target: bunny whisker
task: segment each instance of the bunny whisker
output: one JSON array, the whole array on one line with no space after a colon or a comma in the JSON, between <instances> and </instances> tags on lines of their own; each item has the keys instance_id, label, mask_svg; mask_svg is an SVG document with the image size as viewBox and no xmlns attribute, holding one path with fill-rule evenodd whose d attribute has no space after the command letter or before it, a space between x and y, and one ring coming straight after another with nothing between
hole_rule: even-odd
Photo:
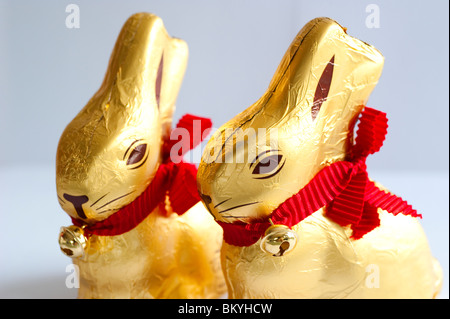
<instances>
[{"instance_id":1,"label":"bunny whisker","mask_svg":"<svg viewBox=\"0 0 450 319\"><path fill-rule=\"evenodd\" d=\"M104 210L100 212L97 213L100 214L107 213L105 212L116 210L114 209L106 209L108 210Z\"/></svg>"},{"instance_id":2,"label":"bunny whisker","mask_svg":"<svg viewBox=\"0 0 450 319\"><path fill-rule=\"evenodd\" d=\"M224 210L219 212L219 214L221 214L228 211L238 208L251 205L255 204L260 203L259 201L257 202L248 203L244 204L235 206Z\"/></svg>"},{"instance_id":3,"label":"bunny whisker","mask_svg":"<svg viewBox=\"0 0 450 319\"><path fill-rule=\"evenodd\" d=\"M107 193L105 194L98 199L91 205L89 206L92 207L102 199L110 193Z\"/></svg>"},{"instance_id":4,"label":"bunny whisker","mask_svg":"<svg viewBox=\"0 0 450 319\"><path fill-rule=\"evenodd\" d=\"M248 216L237 216L228 215L224 216L220 216L223 218L248 218Z\"/></svg>"},{"instance_id":5,"label":"bunny whisker","mask_svg":"<svg viewBox=\"0 0 450 319\"><path fill-rule=\"evenodd\" d=\"M129 195L134 192L134 190L128 193L118 197L112 200L98 208L95 210L98 210L108 205L113 202L118 200L124 197Z\"/></svg>"},{"instance_id":6,"label":"bunny whisker","mask_svg":"<svg viewBox=\"0 0 450 319\"><path fill-rule=\"evenodd\" d=\"M57 196L59 201L61 202L59 203L65 204L65 202L59 195Z\"/></svg>"},{"instance_id":7,"label":"bunny whisker","mask_svg":"<svg viewBox=\"0 0 450 319\"><path fill-rule=\"evenodd\" d=\"M229 198L221 202L214 206L214 208L215 208L226 202L230 200L232 198Z\"/></svg>"}]
</instances>

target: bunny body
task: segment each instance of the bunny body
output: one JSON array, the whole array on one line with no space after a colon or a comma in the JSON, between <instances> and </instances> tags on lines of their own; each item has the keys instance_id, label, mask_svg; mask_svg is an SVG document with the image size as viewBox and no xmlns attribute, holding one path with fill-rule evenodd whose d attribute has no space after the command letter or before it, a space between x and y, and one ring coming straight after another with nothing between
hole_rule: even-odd
<instances>
[{"instance_id":1,"label":"bunny body","mask_svg":"<svg viewBox=\"0 0 450 319\"><path fill-rule=\"evenodd\" d=\"M56 181L58 198L62 208L74 219L85 225L92 225L113 218L115 214L135 201L151 184L160 168L166 161L163 147L170 135L175 102L186 66L188 50L185 41L169 37L160 18L152 14L138 13L129 18L122 29L113 51L103 84L87 104L67 126L62 135L58 147L56 162ZM171 205L170 192L145 218L127 232L109 236L93 234L88 239L84 257L72 259L79 266L80 276L79 298L218 298L226 291L219 261L219 253L221 242L220 228L201 205L196 205L180 216ZM126 222L135 220L134 214L127 216Z\"/></svg>"},{"instance_id":2,"label":"bunny body","mask_svg":"<svg viewBox=\"0 0 450 319\"><path fill-rule=\"evenodd\" d=\"M435 297L441 286L441 272L439 264L431 256L426 238L418 221L413 217L400 215L396 216L383 211L380 212L381 226L377 228L359 240L351 240L349 231L328 219L322 209L293 227L299 238L298 243L293 252L283 257L276 258L260 250L260 242L248 247L241 247L230 245L224 242L222 250L222 262L229 288L229 298L340 298L428 298Z\"/></svg>"},{"instance_id":3,"label":"bunny body","mask_svg":"<svg viewBox=\"0 0 450 319\"><path fill-rule=\"evenodd\" d=\"M374 47L347 35L346 30L329 18L317 18L308 23L298 34L284 56L265 94L254 104L221 127L208 143L198 170L198 188L205 205L218 221L225 224L242 223L248 224L267 219L275 209L305 187L325 166L348 159L353 143L353 128L381 74L384 58ZM378 208L380 225L360 239L352 238L352 229L338 225L326 216L326 208L321 208L292 227L298 238L297 245L288 253L275 258L260 249L261 239L249 246L240 247L224 242L222 249L222 264L230 298L433 298L438 293L442 277L439 265L431 255L426 238L418 221L413 217L400 214L395 216ZM265 132L253 138L251 132Z\"/></svg>"},{"instance_id":4,"label":"bunny body","mask_svg":"<svg viewBox=\"0 0 450 319\"><path fill-rule=\"evenodd\" d=\"M218 298L225 292L224 281L220 280L221 270L218 261L221 238L211 231L211 218L199 203L181 216L174 213L166 216L157 209L134 229L122 235L114 236L91 236L89 246L85 258L73 259L80 269L80 279L79 298L183 298Z\"/></svg>"}]
</instances>

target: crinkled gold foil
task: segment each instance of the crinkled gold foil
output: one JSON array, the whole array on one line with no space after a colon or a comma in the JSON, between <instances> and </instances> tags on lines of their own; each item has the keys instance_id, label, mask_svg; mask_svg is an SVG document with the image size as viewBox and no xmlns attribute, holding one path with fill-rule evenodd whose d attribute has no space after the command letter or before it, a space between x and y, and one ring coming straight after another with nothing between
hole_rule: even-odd
<instances>
[{"instance_id":1,"label":"crinkled gold foil","mask_svg":"<svg viewBox=\"0 0 450 319\"><path fill-rule=\"evenodd\" d=\"M152 14L138 13L128 19L121 31L113 51L103 83L97 92L80 112L67 126L61 137L58 147L56 161L56 183L58 197L62 208L72 217L92 223L106 219L139 196L150 183L162 160L161 150L164 139L169 138L176 98L180 87L187 63L188 47L183 40L169 37L160 18ZM221 229L200 203L181 216L169 211L168 216L163 216L157 207L147 218L131 231L119 236L92 236L88 240L85 257L73 259L80 269L80 298L218 298L225 293L225 285L220 267L219 254L222 236Z\"/></svg>"},{"instance_id":2,"label":"crinkled gold foil","mask_svg":"<svg viewBox=\"0 0 450 319\"><path fill-rule=\"evenodd\" d=\"M218 221L231 223L237 221L250 222L267 216L282 203L300 190L326 165L346 158L353 141L353 129L356 120L381 75L384 59L380 52L370 45L348 35L343 27L329 18L317 18L308 23L298 34L284 56L266 92L257 102L222 126L207 144L198 172L198 187L205 205ZM274 257L260 250L260 241L248 247L233 246L223 242L221 258L230 298L431 298L437 296L442 278L439 264L431 256L426 237L416 218L400 214L396 216L380 210L381 226L357 240L351 239L351 230L328 220L322 208L293 227L298 236L296 248L281 257Z\"/></svg>"}]
</instances>

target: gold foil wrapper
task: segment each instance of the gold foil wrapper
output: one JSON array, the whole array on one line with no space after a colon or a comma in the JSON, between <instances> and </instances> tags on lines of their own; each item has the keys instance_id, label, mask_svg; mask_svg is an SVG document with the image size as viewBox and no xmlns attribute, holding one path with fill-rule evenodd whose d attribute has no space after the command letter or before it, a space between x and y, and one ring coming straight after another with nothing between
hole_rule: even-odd
<instances>
[{"instance_id":1,"label":"gold foil wrapper","mask_svg":"<svg viewBox=\"0 0 450 319\"><path fill-rule=\"evenodd\" d=\"M62 208L68 214L89 224L104 220L135 199L148 187L161 162L163 141L169 137L176 98L184 75L188 56L188 47L184 41L169 36L160 18L152 14L138 13L129 18L122 29L115 45L104 80L100 88L81 111L67 126L60 139L56 159L56 182L58 198ZM221 229L200 203L181 216L171 212L170 205L166 203L167 215L163 215L157 207L143 222L129 232L116 236L90 236L83 257L73 259L80 269L80 281L79 298L219 298L225 293L225 285L220 267L219 254L222 236Z\"/></svg>"},{"instance_id":2,"label":"gold foil wrapper","mask_svg":"<svg viewBox=\"0 0 450 319\"><path fill-rule=\"evenodd\" d=\"M227 292L223 277L219 258L222 236L221 229L214 222L200 202L180 217L174 213L164 218L155 211L134 229L122 235L116 236L92 236L89 240L89 245L84 258L73 259L74 263L79 266L80 278L79 298L119 298L123 299L134 298L183 299L220 298Z\"/></svg>"},{"instance_id":3,"label":"gold foil wrapper","mask_svg":"<svg viewBox=\"0 0 450 319\"><path fill-rule=\"evenodd\" d=\"M300 190L326 165L345 159L353 142L353 129L359 115L381 75L384 59L380 52L370 45L348 35L345 28L329 18L318 18L309 22L297 35L284 56L267 90L258 101L222 126L207 144L198 172L198 188L206 208L221 222L252 222L266 217L282 203ZM324 215L324 209L320 209L292 228L297 234L296 247L286 255L274 257L260 250L261 240L248 247L233 246L223 242L221 259L230 298L431 298L437 296L442 278L439 264L431 256L426 237L415 217L395 215L379 210L382 225L358 240L351 239L351 230L334 223Z\"/></svg>"}]
</instances>

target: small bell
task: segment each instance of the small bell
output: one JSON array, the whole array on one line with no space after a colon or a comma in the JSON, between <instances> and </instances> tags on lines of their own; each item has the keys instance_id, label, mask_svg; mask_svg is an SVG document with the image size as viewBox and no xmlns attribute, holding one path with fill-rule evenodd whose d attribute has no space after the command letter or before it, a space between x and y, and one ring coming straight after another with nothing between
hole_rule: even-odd
<instances>
[{"instance_id":1,"label":"small bell","mask_svg":"<svg viewBox=\"0 0 450 319\"><path fill-rule=\"evenodd\" d=\"M84 257L85 251L87 244L87 239L84 234L84 230L77 226L72 225L67 227L61 227L59 237L59 242L61 251L67 256L73 258Z\"/></svg>"},{"instance_id":2,"label":"small bell","mask_svg":"<svg viewBox=\"0 0 450 319\"><path fill-rule=\"evenodd\" d=\"M260 248L265 252L270 254L275 257L280 257L294 249L296 245L298 237L296 233L288 227L284 225L275 225L270 221L272 225L266 230L265 235L261 241Z\"/></svg>"}]
</instances>

